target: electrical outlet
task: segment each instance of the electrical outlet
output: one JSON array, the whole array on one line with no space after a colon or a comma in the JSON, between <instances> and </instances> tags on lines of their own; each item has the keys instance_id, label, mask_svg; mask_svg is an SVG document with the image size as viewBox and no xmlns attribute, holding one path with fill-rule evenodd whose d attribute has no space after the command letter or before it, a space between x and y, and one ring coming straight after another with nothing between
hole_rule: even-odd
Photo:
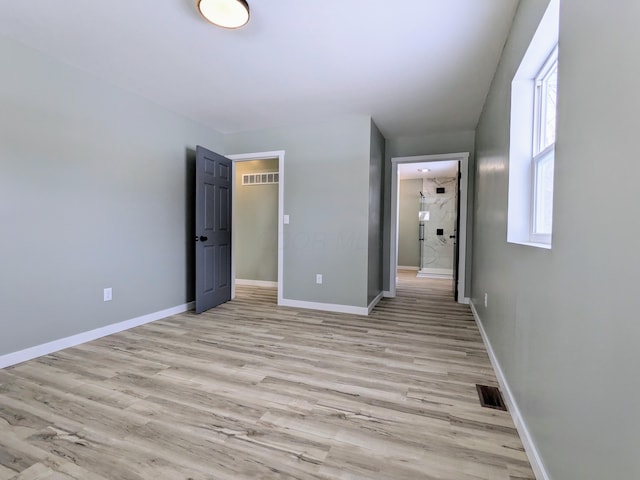
<instances>
[{"instance_id":1,"label":"electrical outlet","mask_svg":"<svg viewBox=\"0 0 640 480\"><path fill-rule=\"evenodd\" d=\"M322 274L316 274L316 284L322 284L323 282L323 278Z\"/></svg>"},{"instance_id":2,"label":"electrical outlet","mask_svg":"<svg viewBox=\"0 0 640 480\"><path fill-rule=\"evenodd\" d=\"M105 288L103 294L103 298L105 302L113 300L112 299L112 288Z\"/></svg>"},{"instance_id":3,"label":"electrical outlet","mask_svg":"<svg viewBox=\"0 0 640 480\"><path fill-rule=\"evenodd\" d=\"M487 308L488 306L488 293L485 292L484 295L484 307Z\"/></svg>"}]
</instances>

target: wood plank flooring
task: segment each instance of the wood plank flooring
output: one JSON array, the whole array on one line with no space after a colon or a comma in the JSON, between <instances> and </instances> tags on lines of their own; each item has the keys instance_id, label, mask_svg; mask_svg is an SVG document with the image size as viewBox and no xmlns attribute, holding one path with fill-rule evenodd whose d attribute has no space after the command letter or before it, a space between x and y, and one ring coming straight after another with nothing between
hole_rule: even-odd
<instances>
[{"instance_id":1,"label":"wood plank flooring","mask_svg":"<svg viewBox=\"0 0 640 480\"><path fill-rule=\"evenodd\" d=\"M323 479L530 480L534 477L509 413L479 407L475 383L498 385L468 306L454 304L449 295L449 281L420 279L409 273L400 273L398 298L384 299L369 317L300 310L276 306L275 289L238 286L237 299L201 315L186 313L0 370L0 480L78 480Z\"/></svg>"}]
</instances>

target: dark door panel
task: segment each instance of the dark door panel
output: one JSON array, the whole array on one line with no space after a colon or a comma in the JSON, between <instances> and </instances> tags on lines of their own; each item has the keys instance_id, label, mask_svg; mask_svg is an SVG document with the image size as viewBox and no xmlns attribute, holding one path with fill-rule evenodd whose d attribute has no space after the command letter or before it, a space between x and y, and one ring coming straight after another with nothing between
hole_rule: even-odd
<instances>
[{"instance_id":1,"label":"dark door panel","mask_svg":"<svg viewBox=\"0 0 640 480\"><path fill-rule=\"evenodd\" d=\"M231 177L232 165L230 160L198 145L196 152L196 230L195 234L196 248L196 312L200 313L231 299Z\"/></svg>"}]
</instances>

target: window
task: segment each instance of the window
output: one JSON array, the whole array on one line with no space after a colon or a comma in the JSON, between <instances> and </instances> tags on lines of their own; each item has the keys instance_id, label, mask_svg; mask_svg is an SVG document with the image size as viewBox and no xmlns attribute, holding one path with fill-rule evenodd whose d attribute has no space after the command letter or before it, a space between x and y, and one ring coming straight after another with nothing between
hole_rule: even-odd
<instances>
[{"instance_id":1,"label":"window","mask_svg":"<svg viewBox=\"0 0 640 480\"><path fill-rule=\"evenodd\" d=\"M533 177L532 193L531 238L532 242L550 243L552 230L554 167L554 162L556 127L557 75L558 68L557 51L557 46L538 73L535 80L535 101L532 161Z\"/></svg>"},{"instance_id":2,"label":"window","mask_svg":"<svg viewBox=\"0 0 640 480\"><path fill-rule=\"evenodd\" d=\"M509 158L509 184L507 234L507 242L551 249L553 215L555 144L556 140L556 103L557 99L559 0L551 0L514 76L511 86L511 104Z\"/></svg>"}]
</instances>

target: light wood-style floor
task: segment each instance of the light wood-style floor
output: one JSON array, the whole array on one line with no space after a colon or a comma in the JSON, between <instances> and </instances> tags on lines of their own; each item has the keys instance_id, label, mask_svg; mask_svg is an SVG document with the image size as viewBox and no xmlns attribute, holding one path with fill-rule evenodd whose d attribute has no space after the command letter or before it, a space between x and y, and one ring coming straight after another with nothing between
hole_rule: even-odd
<instances>
[{"instance_id":1,"label":"light wood-style floor","mask_svg":"<svg viewBox=\"0 0 640 480\"><path fill-rule=\"evenodd\" d=\"M475 383L498 385L468 306L456 305L449 297L449 281L416 279L415 274L401 273L398 298L384 299L369 317L299 310L275 307L276 290L239 286L237 299L202 315L186 313L14 366L0 371L0 479L40 480L67 479L89 480L312 479L378 479L521 480L534 478L509 413L479 407Z\"/></svg>"}]
</instances>

